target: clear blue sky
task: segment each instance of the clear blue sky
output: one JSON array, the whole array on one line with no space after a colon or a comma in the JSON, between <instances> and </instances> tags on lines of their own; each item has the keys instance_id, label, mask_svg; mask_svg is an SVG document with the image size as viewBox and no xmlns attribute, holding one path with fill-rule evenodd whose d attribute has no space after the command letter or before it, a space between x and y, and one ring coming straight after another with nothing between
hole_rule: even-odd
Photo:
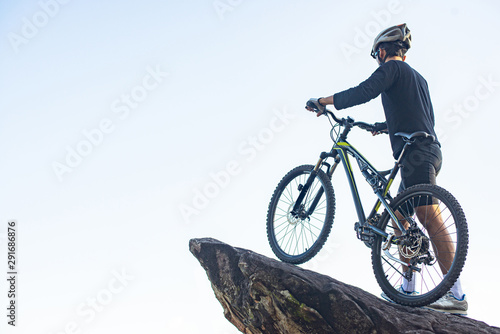
<instances>
[{"instance_id":1,"label":"clear blue sky","mask_svg":"<svg viewBox=\"0 0 500 334\"><path fill-rule=\"evenodd\" d=\"M0 328L7 333L237 333L225 319L202 268L188 251L189 238L210 236L272 257L265 233L265 214L272 191L285 172L300 164L314 163L320 151L329 149L329 123L303 110L308 98L328 95L358 84L374 71L377 63L369 56L372 38L384 27L406 22L413 33L413 46L406 58L429 82L445 162L438 183L456 195L465 209L470 227L470 253L461 279L470 304L469 316L500 327L496 305L490 294L500 272L492 263L500 248L491 233L498 222L494 213L498 187L495 133L499 122L500 71L496 57L500 47L494 32L500 30L497 14L500 8L498 1L318 1L281 0L275 1L171 1L147 0L143 2L43 0L0 3L0 88L3 93L0 102L0 175L1 181L0 248L5 260L7 220L16 219L19 224L19 321L17 329L7 328L4 316ZM333 230L324 251L306 266L377 295L381 292L372 274L369 250L356 240L352 228L356 219L345 179L340 173L335 180L338 208ZM377 167L388 168L393 164L388 139L354 132L351 140ZM378 99L339 114L370 122L383 120L382 105ZM0 304L6 305L6 281L0 281ZM362 194L372 203L369 188Z\"/></svg>"}]
</instances>

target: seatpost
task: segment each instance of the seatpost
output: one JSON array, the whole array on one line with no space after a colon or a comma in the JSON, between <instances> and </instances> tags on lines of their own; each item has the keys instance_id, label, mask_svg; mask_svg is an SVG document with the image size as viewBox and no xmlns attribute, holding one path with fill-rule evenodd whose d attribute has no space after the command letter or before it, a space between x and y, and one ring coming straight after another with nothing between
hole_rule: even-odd
<instances>
[{"instance_id":1,"label":"seatpost","mask_svg":"<svg viewBox=\"0 0 500 334\"><path fill-rule=\"evenodd\" d=\"M410 141L406 141L405 139L405 144L396 162L396 163L398 166L401 162L404 155L406 151L408 146L412 144L412 142Z\"/></svg>"}]
</instances>

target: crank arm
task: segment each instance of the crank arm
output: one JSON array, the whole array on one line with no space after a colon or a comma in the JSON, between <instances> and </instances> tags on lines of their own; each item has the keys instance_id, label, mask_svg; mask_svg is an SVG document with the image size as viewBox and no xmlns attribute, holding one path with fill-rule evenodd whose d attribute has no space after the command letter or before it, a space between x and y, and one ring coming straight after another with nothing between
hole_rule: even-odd
<instances>
[{"instance_id":1,"label":"crank arm","mask_svg":"<svg viewBox=\"0 0 500 334\"><path fill-rule=\"evenodd\" d=\"M390 249L392 241L395 235L391 233L384 244L383 244L382 248L384 251L388 251Z\"/></svg>"}]
</instances>

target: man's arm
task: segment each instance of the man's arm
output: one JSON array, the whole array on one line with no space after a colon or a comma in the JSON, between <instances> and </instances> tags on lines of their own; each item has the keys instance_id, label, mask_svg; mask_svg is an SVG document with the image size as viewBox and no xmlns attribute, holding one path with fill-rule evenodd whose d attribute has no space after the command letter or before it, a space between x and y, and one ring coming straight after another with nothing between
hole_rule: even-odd
<instances>
[{"instance_id":1,"label":"man's arm","mask_svg":"<svg viewBox=\"0 0 500 334\"><path fill-rule=\"evenodd\" d=\"M392 84L392 75L387 74L393 71L394 64L391 64L392 66L379 67L369 78L356 87L337 93L341 99L341 104L340 108L334 105L334 95L318 99L319 103L324 106L333 104L336 109L342 109L351 106L364 103L376 97L389 86Z\"/></svg>"},{"instance_id":2,"label":"man's arm","mask_svg":"<svg viewBox=\"0 0 500 334\"><path fill-rule=\"evenodd\" d=\"M334 104L333 95L332 95L328 97L320 98L318 101L319 103L326 106L327 105L332 105Z\"/></svg>"},{"instance_id":3,"label":"man's arm","mask_svg":"<svg viewBox=\"0 0 500 334\"><path fill-rule=\"evenodd\" d=\"M387 62L378 67L376 71L367 79L355 87L334 94L334 105L335 109L340 110L365 103L375 98L392 86L399 75L399 68L396 60Z\"/></svg>"}]
</instances>

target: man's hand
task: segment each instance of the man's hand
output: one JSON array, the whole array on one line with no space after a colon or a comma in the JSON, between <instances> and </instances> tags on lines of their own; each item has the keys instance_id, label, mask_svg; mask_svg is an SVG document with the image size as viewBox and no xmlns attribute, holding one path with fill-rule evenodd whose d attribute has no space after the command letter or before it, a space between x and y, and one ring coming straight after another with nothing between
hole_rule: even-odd
<instances>
[{"instance_id":1,"label":"man's hand","mask_svg":"<svg viewBox=\"0 0 500 334\"><path fill-rule=\"evenodd\" d=\"M312 98L307 101L306 106L305 108L310 111L315 112L317 113L317 117L321 116L325 111L325 106L320 103L319 100L321 98Z\"/></svg>"}]
</instances>

